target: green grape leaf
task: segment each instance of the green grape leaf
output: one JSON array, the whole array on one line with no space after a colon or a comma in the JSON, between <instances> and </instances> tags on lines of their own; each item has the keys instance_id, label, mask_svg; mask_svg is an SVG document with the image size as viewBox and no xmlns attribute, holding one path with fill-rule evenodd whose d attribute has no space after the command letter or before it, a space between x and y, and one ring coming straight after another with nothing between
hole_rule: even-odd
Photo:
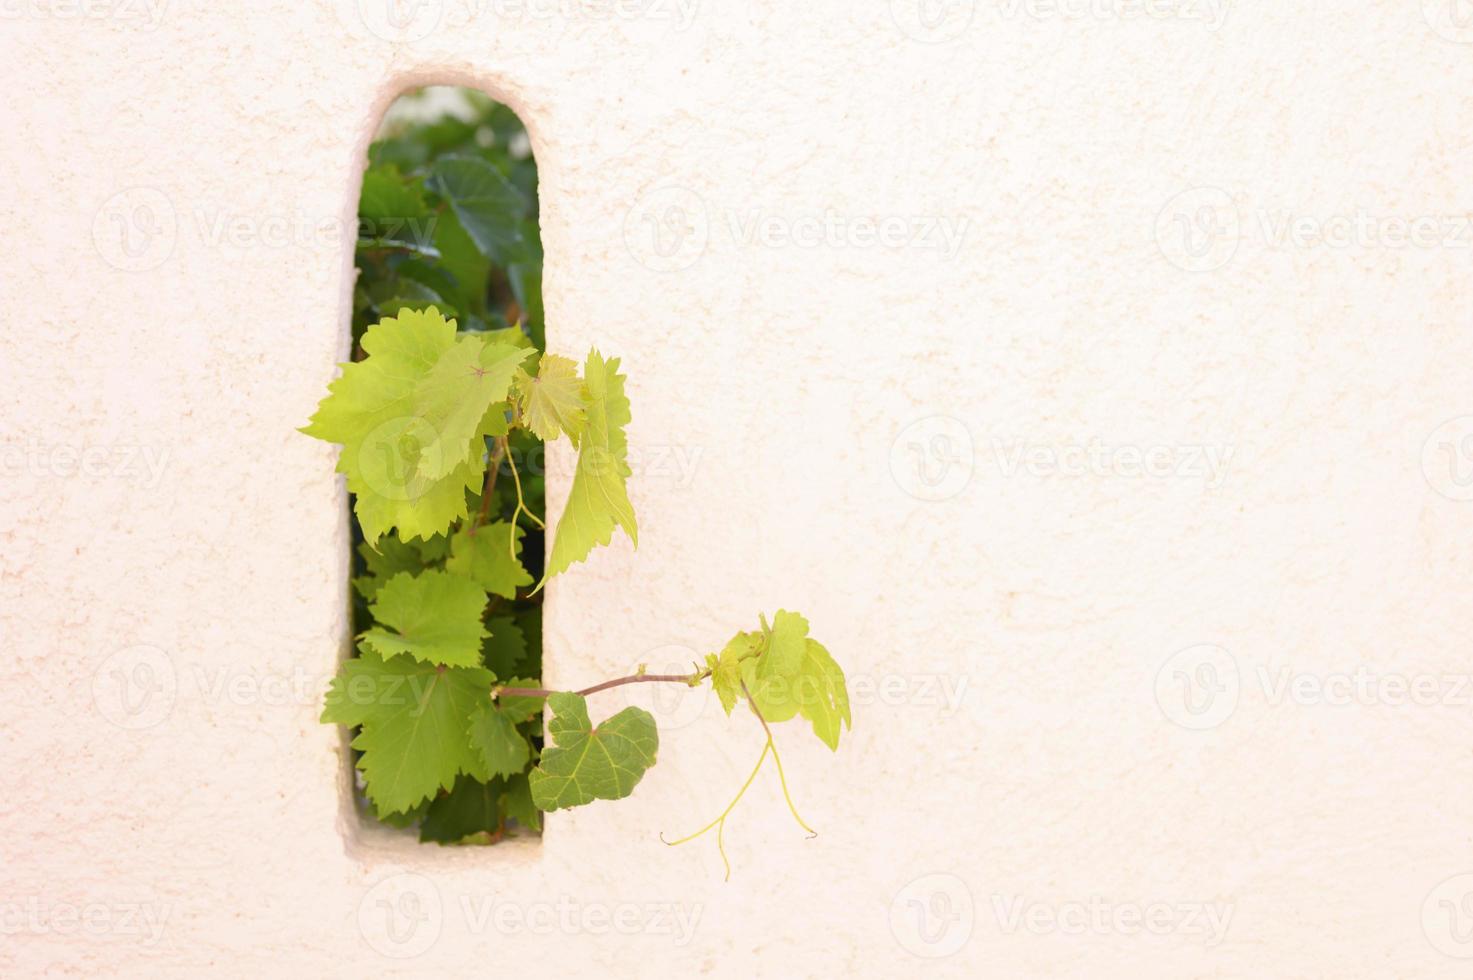
<instances>
[{"instance_id":1,"label":"green grape leaf","mask_svg":"<svg viewBox=\"0 0 1473 980\"><path fill-rule=\"evenodd\" d=\"M505 788L503 800L507 817L534 831L541 831L541 812L534 803L528 778L524 772L507 778L504 782Z\"/></svg>"},{"instance_id":2,"label":"green grape leaf","mask_svg":"<svg viewBox=\"0 0 1473 980\"><path fill-rule=\"evenodd\" d=\"M743 660L757 655L761 648L764 636L760 633L738 633L726 646L719 655L707 654L707 665L711 670L712 683L726 714L729 715L742 695L742 679L741 668Z\"/></svg>"},{"instance_id":3,"label":"green grape leaf","mask_svg":"<svg viewBox=\"0 0 1473 980\"><path fill-rule=\"evenodd\" d=\"M547 561L546 577L550 578L586 558L595 546L607 545L617 524L637 547L637 528L633 509L627 494L626 481L630 471L626 462L627 444L623 428L631 419L630 405L624 393L624 376L617 373L619 358L604 360L596 349L589 354L584 373L588 395L587 420L569 498L556 527L554 543Z\"/></svg>"},{"instance_id":4,"label":"green grape leaf","mask_svg":"<svg viewBox=\"0 0 1473 980\"><path fill-rule=\"evenodd\" d=\"M718 655L708 653L705 657L706 670L712 679L712 686L721 693L719 684L716 677L720 662ZM725 696L721 697L725 712L729 715L736 700L734 694L731 705L727 705Z\"/></svg>"},{"instance_id":5,"label":"green grape leaf","mask_svg":"<svg viewBox=\"0 0 1473 980\"><path fill-rule=\"evenodd\" d=\"M415 426L412 422L397 433L407 438L394 452L399 460L387 465L394 468L373 484L356 484L350 478L348 488L354 495L354 511L366 539L372 543L396 527L402 540L428 539L447 530L457 521L467 517L466 493L480 488L484 475L484 464L480 461L469 461L442 480L432 482L413 472L415 464L409 457L417 455L418 440L413 436ZM381 442L387 456L390 439ZM387 488L387 492L379 492L375 487ZM401 479L395 473L409 474Z\"/></svg>"},{"instance_id":6,"label":"green grape leaf","mask_svg":"<svg viewBox=\"0 0 1473 980\"><path fill-rule=\"evenodd\" d=\"M456 317L452 310L462 310L459 284L453 275L445 269L441 263L410 257L397 262L394 268L394 274L398 276L401 283L416 283L427 287L446 300L447 305L439 307L440 311L449 317Z\"/></svg>"},{"instance_id":7,"label":"green grape leaf","mask_svg":"<svg viewBox=\"0 0 1473 980\"><path fill-rule=\"evenodd\" d=\"M780 610L775 616L761 656L741 661L741 673L753 703L768 723L782 723L800 714L810 722L815 733L833 750L837 749L842 725L853 728L844 674L823 646L807 636L808 622L798 614Z\"/></svg>"},{"instance_id":8,"label":"green grape leaf","mask_svg":"<svg viewBox=\"0 0 1473 980\"><path fill-rule=\"evenodd\" d=\"M425 562L421 549L413 545L407 544L394 537L384 538L375 548L361 542L357 549L369 573L375 577L386 580L402 572L419 570Z\"/></svg>"},{"instance_id":9,"label":"green grape leaf","mask_svg":"<svg viewBox=\"0 0 1473 980\"><path fill-rule=\"evenodd\" d=\"M773 619L766 649L763 654L764 659L760 664L759 676L773 675L792 676L799 670L803 658L804 642L809 630L808 621L801 615L783 610L778 610Z\"/></svg>"},{"instance_id":10,"label":"green grape leaf","mask_svg":"<svg viewBox=\"0 0 1473 980\"><path fill-rule=\"evenodd\" d=\"M523 241L520 220L528 205L520 192L490 163L476 157L455 155L439 158L430 169L428 188L448 202L465 231L484 255L501 265L521 254Z\"/></svg>"},{"instance_id":11,"label":"green grape leaf","mask_svg":"<svg viewBox=\"0 0 1473 980\"><path fill-rule=\"evenodd\" d=\"M453 210L439 212L434 219L433 246L441 254L438 262L459 284L460 309L470 312L484 311L490 264L460 223Z\"/></svg>"},{"instance_id":12,"label":"green grape leaf","mask_svg":"<svg viewBox=\"0 0 1473 980\"><path fill-rule=\"evenodd\" d=\"M420 312L432 309L452 317L457 314L457 308L431 286L416 281L401 281L391 295L375 301L374 306L381 316L394 317L406 310Z\"/></svg>"},{"instance_id":13,"label":"green grape leaf","mask_svg":"<svg viewBox=\"0 0 1473 980\"><path fill-rule=\"evenodd\" d=\"M460 773L489 779L485 765L466 734L472 712L487 700L494 678L483 668L443 668L402 655L386 659L367 649L358 657L345 662L330 687L321 721L362 727L351 745L362 753L357 765L364 774L368 794L380 815L407 811L442 790L450 788Z\"/></svg>"},{"instance_id":14,"label":"green grape leaf","mask_svg":"<svg viewBox=\"0 0 1473 980\"><path fill-rule=\"evenodd\" d=\"M529 774L532 797L537 808L544 811L583 805L598 799L613 800L628 797L647 769L655 763L659 737L654 719L647 711L631 705L594 728L590 723L585 699L577 694L556 691L547 698L554 714L546 729L556 747L544 747L540 762Z\"/></svg>"},{"instance_id":15,"label":"green grape leaf","mask_svg":"<svg viewBox=\"0 0 1473 980\"><path fill-rule=\"evenodd\" d=\"M498 401L491 405L482 421L479 434L483 436L504 436L510 432L510 420L507 415L510 410L510 403L506 401Z\"/></svg>"},{"instance_id":16,"label":"green grape leaf","mask_svg":"<svg viewBox=\"0 0 1473 980\"><path fill-rule=\"evenodd\" d=\"M531 351L505 344L486 343L477 335L464 334L441 356L416 386L414 397L415 415L428 428L429 438L421 441L418 470L429 479L441 479L468 461L478 461L484 449L478 434L483 432L491 405L507 398L516 369ZM493 412L492 425L500 415Z\"/></svg>"},{"instance_id":17,"label":"green grape leaf","mask_svg":"<svg viewBox=\"0 0 1473 980\"><path fill-rule=\"evenodd\" d=\"M363 560L368 574L353 579L354 586L367 600L372 601L380 589L389 579L402 572L415 572L423 569L424 561L419 550L393 536L388 536L379 540L376 548L361 542L356 550Z\"/></svg>"},{"instance_id":18,"label":"green grape leaf","mask_svg":"<svg viewBox=\"0 0 1473 980\"><path fill-rule=\"evenodd\" d=\"M840 736L840 724L852 730L850 707L844 673L826 649L819 643L811 638L806 641L805 652L799 685L801 714L809 720L815 733L832 750L837 751Z\"/></svg>"},{"instance_id":19,"label":"green grape leaf","mask_svg":"<svg viewBox=\"0 0 1473 980\"><path fill-rule=\"evenodd\" d=\"M555 440L561 433L566 433L576 446L587 420L584 383L578 376L578 365L569 358L551 354L542 356L535 376L520 370L517 375L516 386L521 400L524 423L532 432L545 441Z\"/></svg>"},{"instance_id":20,"label":"green grape leaf","mask_svg":"<svg viewBox=\"0 0 1473 980\"><path fill-rule=\"evenodd\" d=\"M484 335L489 342L501 343L529 349L529 351L533 348L533 344L519 323L517 325L487 330Z\"/></svg>"},{"instance_id":21,"label":"green grape leaf","mask_svg":"<svg viewBox=\"0 0 1473 980\"><path fill-rule=\"evenodd\" d=\"M790 719L798 713L798 700L795 690L802 662L804 644L808 629L808 622L800 615L781 610L774 616L772 628L766 633L761 656L742 662L742 677L750 692L750 697L769 723L779 723Z\"/></svg>"},{"instance_id":22,"label":"green grape leaf","mask_svg":"<svg viewBox=\"0 0 1473 980\"><path fill-rule=\"evenodd\" d=\"M463 775L458 777L449 793L435 799L427 808L420 829L420 842L433 841L442 844L454 844L479 833L493 833L500 827L501 819L500 809L501 791L497 781L482 781Z\"/></svg>"},{"instance_id":23,"label":"green grape leaf","mask_svg":"<svg viewBox=\"0 0 1473 980\"><path fill-rule=\"evenodd\" d=\"M376 625L359 635L362 645L386 658L406 653L423 663L459 667L479 667L481 663L481 640L489 634L482 624L487 596L473 580L444 571L428 570L417 576L402 572L383 585L370 609Z\"/></svg>"},{"instance_id":24,"label":"green grape leaf","mask_svg":"<svg viewBox=\"0 0 1473 980\"><path fill-rule=\"evenodd\" d=\"M394 165L374 165L365 172L358 208L358 242L360 248L396 248L433 257L437 250L432 247L435 218L423 195L420 179L405 177ZM396 272L404 274L401 266Z\"/></svg>"},{"instance_id":25,"label":"green grape leaf","mask_svg":"<svg viewBox=\"0 0 1473 980\"><path fill-rule=\"evenodd\" d=\"M534 581L515 555L520 555L525 528L502 521L496 521L477 528L460 530L451 539L451 554L446 563L447 570L469 578L486 591L506 599L515 599L518 587L530 585Z\"/></svg>"},{"instance_id":26,"label":"green grape leaf","mask_svg":"<svg viewBox=\"0 0 1473 980\"><path fill-rule=\"evenodd\" d=\"M533 246L531 253L526 259L509 265L505 270L512 290L522 312L522 320L526 325L534 346L545 346L542 327L544 318L544 310L541 290L542 282L542 269L541 246L537 239L536 222L527 222L528 243Z\"/></svg>"},{"instance_id":27,"label":"green grape leaf","mask_svg":"<svg viewBox=\"0 0 1473 980\"><path fill-rule=\"evenodd\" d=\"M502 695L497 698L497 704L502 713L519 725L541 715L545 698L520 695ZM540 682L536 679L522 678L514 678L504 683L505 687L528 688L537 688Z\"/></svg>"},{"instance_id":28,"label":"green grape leaf","mask_svg":"<svg viewBox=\"0 0 1473 980\"><path fill-rule=\"evenodd\" d=\"M413 549L418 552L424 564L431 564L444 560L450 552L450 541L448 536L444 534L438 534L431 537L413 542Z\"/></svg>"},{"instance_id":29,"label":"green grape leaf","mask_svg":"<svg viewBox=\"0 0 1473 980\"><path fill-rule=\"evenodd\" d=\"M511 615L490 617L486 623L491 635L483 641L481 649L483 663L499 679L511 677L521 662L526 658L527 644L523 631Z\"/></svg>"},{"instance_id":30,"label":"green grape leaf","mask_svg":"<svg viewBox=\"0 0 1473 980\"><path fill-rule=\"evenodd\" d=\"M496 776L507 776L523 771L531 757L531 745L516 727L516 719L488 701L476 709L471 715L468 731L471 743L479 753L487 771Z\"/></svg>"},{"instance_id":31,"label":"green grape leaf","mask_svg":"<svg viewBox=\"0 0 1473 980\"><path fill-rule=\"evenodd\" d=\"M478 487L484 468L479 459L470 459L441 479L429 478L420 466L423 444L437 437L434 429L418 415L414 405L417 386L455 342L455 325L434 309L422 311L405 310L396 318L387 318L369 327L360 340L366 359L344 365L303 433L343 446L336 469L347 476L348 490L355 495L354 509L366 541L372 546L391 528L398 527L401 539L430 538L466 515L466 490Z\"/></svg>"},{"instance_id":32,"label":"green grape leaf","mask_svg":"<svg viewBox=\"0 0 1473 980\"><path fill-rule=\"evenodd\" d=\"M405 177L395 165L373 165L364 174L358 209L360 218L377 226L374 233L381 233L383 222L426 217L430 212L417 181Z\"/></svg>"},{"instance_id":33,"label":"green grape leaf","mask_svg":"<svg viewBox=\"0 0 1473 980\"><path fill-rule=\"evenodd\" d=\"M425 800L416 806L402 812L378 814L378 819L388 825L400 829L408 829L419 823L426 815L431 805L431 801Z\"/></svg>"},{"instance_id":34,"label":"green grape leaf","mask_svg":"<svg viewBox=\"0 0 1473 980\"><path fill-rule=\"evenodd\" d=\"M428 260L439 260L441 256L437 248L414 239L412 231L403 238L378 237L374 238L359 237L355 243L358 250L389 250L402 252ZM379 298L389 298L381 293Z\"/></svg>"},{"instance_id":35,"label":"green grape leaf","mask_svg":"<svg viewBox=\"0 0 1473 980\"><path fill-rule=\"evenodd\" d=\"M543 650L542 633L542 605L538 604L530 608L522 608L515 613L518 628L522 631L525 637L528 650L539 651Z\"/></svg>"}]
</instances>

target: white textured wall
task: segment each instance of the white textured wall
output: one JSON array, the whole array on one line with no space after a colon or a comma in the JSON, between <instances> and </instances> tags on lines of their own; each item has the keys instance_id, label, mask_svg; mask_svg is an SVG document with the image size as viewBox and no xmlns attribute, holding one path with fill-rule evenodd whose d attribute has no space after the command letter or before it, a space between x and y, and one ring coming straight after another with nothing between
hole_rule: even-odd
<instances>
[{"instance_id":1,"label":"white textured wall","mask_svg":"<svg viewBox=\"0 0 1473 980\"><path fill-rule=\"evenodd\" d=\"M223 4L10 0L0 5L0 199L8 249L0 275L0 753L0 974L404 976L433 974L910 975L1193 977L1466 977L1473 951L1473 706L1467 629L1473 568L1473 230L1473 33L1446 3L937 0L648 0L619 5L427 0L396 41L377 0ZM822 836L805 842L764 777L728 826L729 885L710 840L667 851L656 835L685 832L717 813L757 753L759 732L708 703L666 704L661 760L630 801L555 817L542 844L454 851L364 830L346 810L340 734L315 722L321 688L347 645L344 500L330 448L297 435L345 350L352 216L368 133L397 92L427 81L478 85L516 106L530 126L541 167L550 338L574 355L595 341L628 365L642 548L605 551L552 588L547 636L551 682L576 686L643 660L702 653L779 603L803 610L851 675L857 728L836 757L797 732L782 736L798 802Z\"/></svg>"}]
</instances>

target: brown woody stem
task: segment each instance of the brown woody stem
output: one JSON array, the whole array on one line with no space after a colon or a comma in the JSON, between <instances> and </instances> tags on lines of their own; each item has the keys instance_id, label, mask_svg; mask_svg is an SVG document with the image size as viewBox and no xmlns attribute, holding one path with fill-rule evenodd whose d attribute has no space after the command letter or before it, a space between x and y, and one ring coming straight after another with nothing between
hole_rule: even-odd
<instances>
[{"instance_id":1,"label":"brown woody stem","mask_svg":"<svg viewBox=\"0 0 1473 980\"><path fill-rule=\"evenodd\" d=\"M580 696L585 696L612 688L628 684L653 682L680 683L692 686L709 675L709 671L703 670L687 675L667 675L640 673L605 681L574 692ZM544 698L555 692L549 689L502 686L492 688L491 694L493 698L506 696Z\"/></svg>"},{"instance_id":2,"label":"brown woody stem","mask_svg":"<svg viewBox=\"0 0 1473 980\"><path fill-rule=\"evenodd\" d=\"M477 514L470 524L469 533L473 535L478 527L486 523L494 491L502 457L507 446L505 437L499 437L494 440L495 447L489 461L486 478L483 488L480 508Z\"/></svg>"}]
</instances>

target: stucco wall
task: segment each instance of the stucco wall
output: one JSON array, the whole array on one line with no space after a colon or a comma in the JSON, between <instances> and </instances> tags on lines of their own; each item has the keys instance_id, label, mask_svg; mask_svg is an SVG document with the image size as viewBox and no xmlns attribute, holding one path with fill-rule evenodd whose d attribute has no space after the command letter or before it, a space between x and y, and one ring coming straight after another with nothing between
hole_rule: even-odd
<instances>
[{"instance_id":1,"label":"stucco wall","mask_svg":"<svg viewBox=\"0 0 1473 980\"><path fill-rule=\"evenodd\" d=\"M622 5L426 0L396 29L379 1L222 3L18 0L0 4L0 191L9 247L0 280L0 637L0 974L336 976L583 974L1122 976L1138 977L1465 976L1473 956L1473 708L1467 627L1473 570L1472 35L1451 3L1136 2L645 0ZM851 674L856 729L838 754L791 735L784 761L817 840L803 840L765 777L729 825L730 884L712 844L661 845L718 813L760 748L755 726L703 701L655 705L667 726L659 762L631 800L554 817L543 841L485 850L435 849L362 828L347 809L340 733L315 723L322 686L347 647L345 503L330 448L297 435L345 350L353 210L367 137L396 93L426 81L477 85L514 105L530 127L541 168L549 337L573 354L596 342L628 366L641 548L604 550L549 591L549 681L575 686L644 660L688 659L779 604L802 610Z\"/></svg>"}]
</instances>

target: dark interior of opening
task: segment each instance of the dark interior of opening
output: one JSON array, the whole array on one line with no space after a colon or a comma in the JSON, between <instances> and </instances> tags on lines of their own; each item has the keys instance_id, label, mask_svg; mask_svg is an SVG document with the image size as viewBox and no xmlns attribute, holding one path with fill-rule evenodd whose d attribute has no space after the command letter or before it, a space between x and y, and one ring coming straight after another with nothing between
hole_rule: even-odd
<instances>
[{"instance_id":1,"label":"dark interior of opening","mask_svg":"<svg viewBox=\"0 0 1473 980\"><path fill-rule=\"evenodd\" d=\"M434 310L455 320L458 331L510 336L519 331L536 349L545 349L541 290L542 258L537 209L537 168L523 124L509 108L470 88L430 87L406 92L390 107L369 149L358 213L352 322L354 360L364 359L363 336L372 325L408 310ZM478 491L467 491L467 517L447 533L415 540L390 532L370 546L356 517L353 521L353 608L355 637L374 626L374 605L386 583L400 573L422 574L456 567L451 545L458 529L484 533L503 522L522 531L520 558L526 572L506 594L487 593L481 654L484 667L500 681L537 681L542 676L541 595L527 596L544 571L544 533L533 523L515 520L516 492L535 513L543 513L543 444L520 429L500 444L488 438L486 478ZM465 773L418 805L393 811L372 800L354 747L355 798L363 820L383 822L438 844L488 844L540 832L540 815L531 804L525 772L480 779ZM542 746L541 711L517 724L534 762Z\"/></svg>"}]
</instances>

